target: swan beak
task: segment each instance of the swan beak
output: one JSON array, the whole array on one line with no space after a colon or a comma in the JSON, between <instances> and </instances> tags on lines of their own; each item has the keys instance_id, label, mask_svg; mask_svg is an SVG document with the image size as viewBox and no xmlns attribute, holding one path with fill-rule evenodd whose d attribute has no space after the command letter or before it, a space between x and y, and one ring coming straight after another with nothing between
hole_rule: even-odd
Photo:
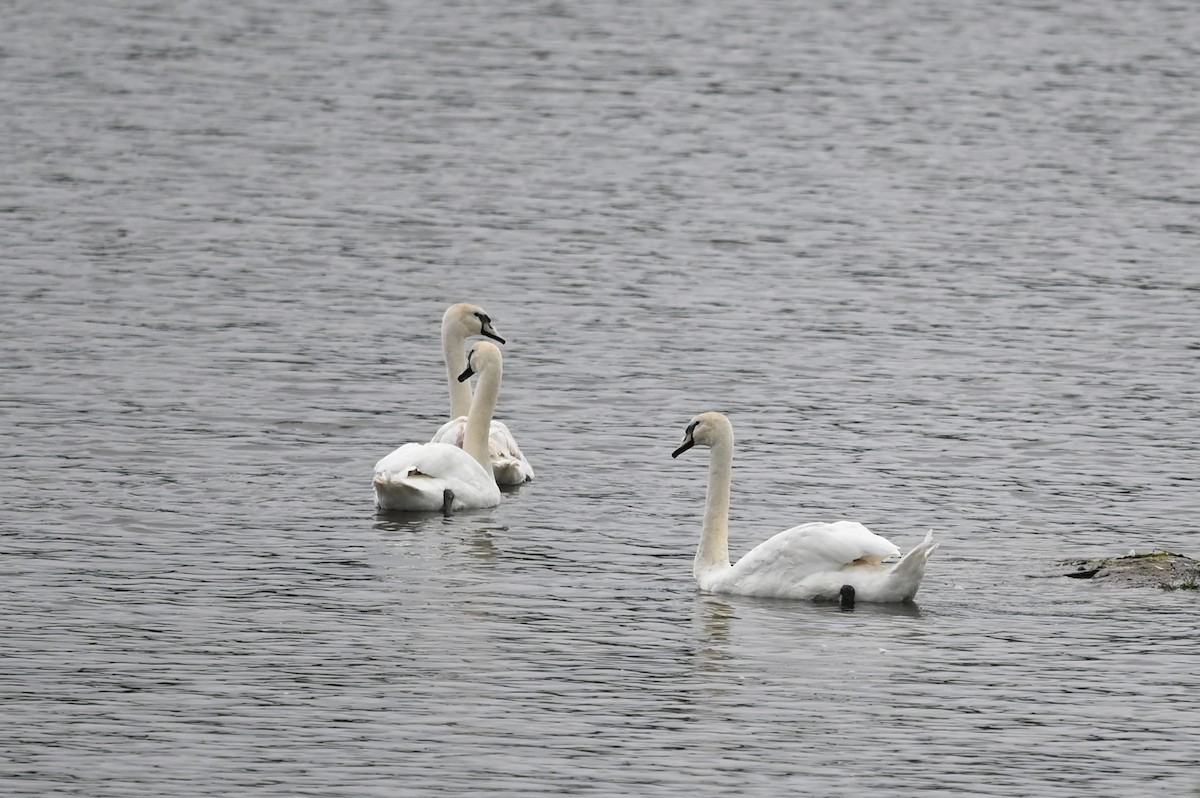
<instances>
[{"instance_id":1,"label":"swan beak","mask_svg":"<svg viewBox=\"0 0 1200 798\"><path fill-rule=\"evenodd\" d=\"M472 368L469 363L467 367L457 378L457 382L464 382L475 374Z\"/></svg>"},{"instance_id":2,"label":"swan beak","mask_svg":"<svg viewBox=\"0 0 1200 798\"><path fill-rule=\"evenodd\" d=\"M677 458L679 455L693 447L695 444L692 433L692 429L689 429L686 433L684 441L672 454L672 458Z\"/></svg>"},{"instance_id":3,"label":"swan beak","mask_svg":"<svg viewBox=\"0 0 1200 798\"><path fill-rule=\"evenodd\" d=\"M506 343L505 339L500 336L496 331L489 320L481 322L481 334L497 341L502 344ZM462 381L461 376L459 381Z\"/></svg>"},{"instance_id":4,"label":"swan beak","mask_svg":"<svg viewBox=\"0 0 1200 798\"><path fill-rule=\"evenodd\" d=\"M672 458L676 458L682 453L695 446L694 432L699 423L699 420L693 420L688 426L685 431L684 441L681 446L672 453Z\"/></svg>"}]
</instances>

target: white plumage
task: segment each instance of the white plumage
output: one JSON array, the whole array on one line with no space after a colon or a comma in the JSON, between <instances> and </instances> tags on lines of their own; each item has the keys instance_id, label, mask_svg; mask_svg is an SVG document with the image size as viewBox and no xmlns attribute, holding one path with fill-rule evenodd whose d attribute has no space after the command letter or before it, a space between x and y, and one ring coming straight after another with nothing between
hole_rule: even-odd
<instances>
[{"instance_id":1,"label":"white plumage","mask_svg":"<svg viewBox=\"0 0 1200 798\"><path fill-rule=\"evenodd\" d=\"M441 443L414 443L399 447L377 463L373 481L377 505L380 509L410 511L437 511L492 507L500 503L500 492L490 473L461 448ZM445 509L446 490L452 491L450 507Z\"/></svg>"},{"instance_id":2,"label":"white plumage","mask_svg":"<svg viewBox=\"0 0 1200 798\"><path fill-rule=\"evenodd\" d=\"M673 457L697 444L711 447L708 493L703 526L693 570L699 588L710 592L782 598L836 600L843 585L853 586L856 600L868 602L910 602L918 591L927 560L937 547L931 533L898 562L887 561L900 556L899 548L860 523L847 521L805 523L776 534L731 565L728 553L728 517L734 437L731 424L723 414L712 412L698 415L690 422L682 445L674 452Z\"/></svg>"},{"instance_id":3,"label":"white plumage","mask_svg":"<svg viewBox=\"0 0 1200 798\"><path fill-rule=\"evenodd\" d=\"M461 447L464 439L467 415L472 396L470 384L457 379L466 366L465 346L468 336L483 335L505 344L504 339L496 332L487 313L481 307L465 303L458 303L447 309L443 316L441 332L451 404L450 419L435 434L430 441ZM518 446L512 433L503 422L492 420L489 431L489 458L496 484L512 485L534 480L534 470Z\"/></svg>"},{"instance_id":4,"label":"white plumage","mask_svg":"<svg viewBox=\"0 0 1200 798\"><path fill-rule=\"evenodd\" d=\"M376 505L384 510L424 511L484 508L499 505L501 497L488 458L488 433L502 378L502 358L499 348L488 342L479 342L475 346L459 379L465 381L473 372L480 375L479 384L472 400L466 423L462 448L439 442L404 444L376 463L373 481Z\"/></svg>"},{"instance_id":5,"label":"white plumage","mask_svg":"<svg viewBox=\"0 0 1200 798\"><path fill-rule=\"evenodd\" d=\"M501 485L515 485L534 480L534 470L521 451L511 432L503 422L492 420L489 432L489 458L495 482ZM466 429L466 417L459 417L444 424L434 435L430 442L438 442L461 447Z\"/></svg>"}]
</instances>

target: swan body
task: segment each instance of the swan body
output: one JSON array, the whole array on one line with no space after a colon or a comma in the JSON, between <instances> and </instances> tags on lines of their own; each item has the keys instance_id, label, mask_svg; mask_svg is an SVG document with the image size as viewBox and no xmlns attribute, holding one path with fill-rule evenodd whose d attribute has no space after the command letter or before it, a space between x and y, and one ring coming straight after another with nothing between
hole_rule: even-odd
<instances>
[{"instance_id":1,"label":"swan body","mask_svg":"<svg viewBox=\"0 0 1200 798\"><path fill-rule=\"evenodd\" d=\"M508 427L502 421L492 420L489 432L489 458L495 482L499 485L516 485L534 480L534 470L523 454ZM432 438L430 442L439 442L461 447L466 429L466 416L451 420L443 425Z\"/></svg>"},{"instance_id":2,"label":"swan body","mask_svg":"<svg viewBox=\"0 0 1200 798\"><path fill-rule=\"evenodd\" d=\"M444 424L431 439L430 443L445 443L462 448L465 435L466 417L470 407L472 395L470 384L457 378L466 368L465 344L469 336L484 335L502 343L506 341L496 332L487 313L481 307L465 303L458 303L447 309L443 316L441 335L450 396L450 421ZM518 446L511 432L503 422L492 420L489 432L489 458L496 483L506 485L521 484L534 479L534 470Z\"/></svg>"},{"instance_id":3,"label":"swan body","mask_svg":"<svg viewBox=\"0 0 1200 798\"><path fill-rule=\"evenodd\" d=\"M734 437L731 424L723 414L712 412L695 416L687 428L683 444L672 454L673 458L697 444L711 447L709 480L704 521L692 573L701 589L709 592L780 598L819 600L844 600L847 593L856 601L886 603L911 601L918 591L927 560L938 546L929 531L924 540L896 562L901 553L896 546L858 522L845 521L804 523L776 534L731 565L728 553L728 517Z\"/></svg>"},{"instance_id":4,"label":"swan body","mask_svg":"<svg viewBox=\"0 0 1200 798\"><path fill-rule=\"evenodd\" d=\"M414 443L399 447L377 463L373 480L377 507L384 510L427 512L493 507L500 503L499 490L491 474L461 448L442 443ZM448 508L446 490L451 492Z\"/></svg>"},{"instance_id":5,"label":"swan body","mask_svg":"<svg viewBox=\"0 0 1200 798\"><path fill-rule=\"evenodd\" d=\"M499 348L488 342L478 342L466 359L467 365L459 378L464 381L474 373L480 373L479 385L472 400L465 428L463 448L440 442L404 444L376 463L373 479L376 506L383 510L422 511L473 509L492 507L500 504L500 492L493 476L488 456L488 430L498 397L502 374L502 358Z\"/></svg>"}]
</instances>

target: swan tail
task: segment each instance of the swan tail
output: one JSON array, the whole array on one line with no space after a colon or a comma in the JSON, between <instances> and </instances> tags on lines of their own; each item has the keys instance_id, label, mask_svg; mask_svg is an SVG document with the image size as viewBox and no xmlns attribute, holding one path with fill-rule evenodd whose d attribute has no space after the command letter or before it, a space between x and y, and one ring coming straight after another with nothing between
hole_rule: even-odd
<instances>
[{"instance_id":1,"label":"swan tail","mask_svg":"<svg viewBox=\"0 0 1200 798\"><path fill-rule=\"evenodd\" d=\"M429 511L442 509L444 505L444 491L427 479L419 479L421 473L414 468L404 471L394 471L386 470L375 472L373 482L377 508L387 510L402 510Z\"/></svg>"},{"instance_id":2,"label":"swan tail","mask_svg":"<svg viewBox=\"0 0 1200 798\"><path fill-rule=\"evenodd\" d=\"M533 470L527 463L515 458L503 457L504 458L493 459L491 463L494 479L498 485L519 485L533 480L534 476Z\"/></svg>"},{"instance_id":3,"label":"swan tail","mask_svg":"<svg viewBox=\"0 0 1200 798\"><path fill-rule=\"evenodd\" d=\"M912 600L920 586L928 559L941 544L933 540L933 533L930 529L924 540L908 552L896 565L892 571L891 578L895 584L906 586L904 600Z\"/></svg>"}]
</instances>

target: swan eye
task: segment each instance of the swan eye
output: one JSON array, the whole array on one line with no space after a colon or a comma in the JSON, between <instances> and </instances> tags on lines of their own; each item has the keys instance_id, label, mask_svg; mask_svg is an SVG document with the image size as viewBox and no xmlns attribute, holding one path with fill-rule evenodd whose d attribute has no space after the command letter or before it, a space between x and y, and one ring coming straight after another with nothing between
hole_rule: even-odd
<instances>
[{"instance_id":1,"label":"swan eye","mask_svg":"<svg viewBox=\"0 0 1200 798\"><path fill-rule=\"evenodd\" d=\"M486 326L490 324L491 320L489 316L485 313L478 312L474 314L480 321L481 326Z\"/></svg>"},{"instance_id":2,"label":"swan eye","mask_svg":"<svg viewBox=\"0 0 1200 798\"><path fill-rule=\"evenodd\" d=\"M701 423L698 421L692 421L686 429L685 434L689 436L693 436L695 428Z\"/></svg>"}]
</instances>

